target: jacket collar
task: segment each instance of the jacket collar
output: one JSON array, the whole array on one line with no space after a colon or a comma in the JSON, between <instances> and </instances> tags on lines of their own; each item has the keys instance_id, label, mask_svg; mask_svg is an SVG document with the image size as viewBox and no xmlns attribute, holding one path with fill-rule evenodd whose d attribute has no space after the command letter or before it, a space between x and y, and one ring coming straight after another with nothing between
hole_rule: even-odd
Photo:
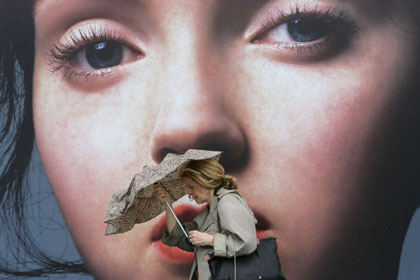
<instances>
[{"instance_id":1,"label":"jacket collar","mask_svg":"<svg viewBox=\"0 0 420 280\"><path fill-rule=\"evenodd\" d=\"M233 192L237 193L237 190L233 189L234 190L229 190L222 187L223 188L221 188L216 192L215 196L218 200L224 195L228 193L232 193Z\"/></svg>"},{"instance_id":2,"label":"jacket collar","mask_svg":"<svg viewBox=\"0 0 420 280\"><path fill-rule=\"evenodd\" d=\"M214 198L213 199L211 206L209 210L209 212L211 212L217 209L217 205L219 201L225 194L230 193L238 193L237 190L229 190L224 188L220 188L216 193Z\"/></svg>"}]
</instances>

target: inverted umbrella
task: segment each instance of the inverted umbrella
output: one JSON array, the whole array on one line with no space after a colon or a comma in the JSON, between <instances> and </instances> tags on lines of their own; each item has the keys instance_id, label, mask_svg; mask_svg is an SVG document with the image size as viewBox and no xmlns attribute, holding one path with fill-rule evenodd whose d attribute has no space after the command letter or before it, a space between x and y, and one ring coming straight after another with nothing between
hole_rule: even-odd
<instances>
[{"instance_id":1,"label":"inverted umbrella","mask_svg":"<svg viewBox=\"0 0 420 280\"><path fill-rule=\"evenodd\" d=\"M144 166L141 172L135 175L131 182L129 187L114 194L109 205L104 221L107 225L105 235L121 233L131 230L135 224L142 223L150 220L163 212L165 209L161 202L154 197L154 193L155 189L153 185L157 182L166 189L174 202L186 194L186 189L182 179L179 176L180 169L192 160L197 160L210 159L219 160L222 152L218 151L213 151L190 149L182 155L168 153L160 164L156 166Z\"/></svg>"}]
</instances>

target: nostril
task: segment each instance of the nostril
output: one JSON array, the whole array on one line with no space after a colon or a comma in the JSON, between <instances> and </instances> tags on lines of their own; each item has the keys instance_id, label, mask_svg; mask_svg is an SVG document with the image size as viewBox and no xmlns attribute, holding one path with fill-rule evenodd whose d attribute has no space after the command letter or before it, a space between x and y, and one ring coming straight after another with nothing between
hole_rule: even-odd
<instances>
[{"instance_id":1,"label":"nostril","mask_svg":"<svg viewBox=\"0 0 420 280\"><path fill-rule=\"evenodd\" d=\"M226 172L230 172L239 171L242 167L242 165L247 163L248 157L248 152L247 148L246 143L242 142L238 142L232 141L233 142L225 141L226 145L222 143L214 143L206 145L202 149L210 150L215 151L223 151L222 155L220 159L220 163L224 166Z\"/></svg>"},{"instance_id":2,"label":"nostril","mask_svg":"<svg viewBox=\"0 0 420 280\"><path fill-rule=\"evenodd\" d=\"M168 153L180 154L184 154L188 149L198 149L214 151L219 151L223 152L220 162L224 167L225 171L234 172L242 169L242 165L246 164L249 156L247 148L242 145L225 145L221 143L215 143L217 142L209 143L205 143L205 141L201 141L202 145L192 145L179 150L173 149L167 147L163 147L156 152L153 157L154 161L158 164L162 162L165 157Z\"/></svg>"},{"instance_id":3,"label":"nostril","mask_svg":"<svg viewBox=\"0 0 420 280\"><path fill-rule=\"evenodd\" d=\"M156 123L150 139L150 149L151 155L154 161L159 164L165 157L168 153L183 154L189 149L199 149L215 151L222 151L221 163L226 168L230 170L237 169L238 165L244 163L247 145L245 136L240 126L232 119L227 116L225 112L221 112L208 105L209 108L203 107L201 114L193 114L189 111L184 109L176 111L176 116L172 112L172 118L168 115L161 115Z\"/></svg>"},{"instance_id":4,"label":"nostril","mask_svg":"<svg viewBox=\"0 0 420 280\"><path fill-rule=\"evenodd\" d=\"M238 157L235 155L241 152L240 150L231 150L231 148L227 148L226 146L220 145L210 145L212 146L202 147L191 147L191 149L199 149L213 151L219 151L223 152L220 162L225 168L229 168L229 169L233 166L231 165L237 164ZM168 153L181 154L185 153L188 149L184 151L179 152L173 149L167 148L162 148L158 153L154 160L158 163L162 162L165 157Z\"/></svg>"},{"instance_id":5,"label":"nostril","mask_svg":"<svg viewBox=\"0 0 420 280\"><path fill-rule=\"evenodd\" d=\"M168 153L171 153L178 154L178 152L172 149L168 148L163 148L157 153L156 158L153 159L158 163L162 162L165 157Z\"/></svg>"}]
</instances>

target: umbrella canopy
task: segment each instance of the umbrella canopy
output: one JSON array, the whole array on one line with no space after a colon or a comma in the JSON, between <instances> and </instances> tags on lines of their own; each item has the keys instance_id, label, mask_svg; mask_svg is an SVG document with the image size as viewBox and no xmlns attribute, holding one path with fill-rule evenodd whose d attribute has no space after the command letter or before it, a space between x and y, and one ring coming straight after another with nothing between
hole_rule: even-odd
<instances>
[{"instance_id":1,"label":"umbrella canopy","mask_svg":"<svg viewBox=\"0 0 420 280\"><path fill-rule=\"evenodd\" d=\"M174 202L186 194L186 189L182 179L179 176L179 170L192 160L197 160L210 159L219 160L222 152L218 151L213 151L190 149L182 155L169 153L158 166L144 166L141 172L134 176L129 187L114 194L109 205L104 221L107 225L105 235L121 233L131 230L135 224L142 223L150 220L164 211L165 209L161 202L154 197L154 183L158 182L168 191Z\"/></svg>"}]
</instances>

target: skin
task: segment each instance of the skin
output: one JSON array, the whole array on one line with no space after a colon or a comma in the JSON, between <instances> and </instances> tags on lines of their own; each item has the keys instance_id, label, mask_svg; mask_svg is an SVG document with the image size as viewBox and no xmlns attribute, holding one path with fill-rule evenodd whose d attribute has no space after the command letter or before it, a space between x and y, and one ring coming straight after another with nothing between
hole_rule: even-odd
<instances>
[{"instance_id":1,"label":"skin","mask_svg":"<svg viewBox=\"0 0 420 280\"><path fill-rule=\"evenodd\" d=\"M187 190L187 194L198 204L207 203L210 208L214 197L214 190L205 187L195 182L191 179L187 177L183 178ZM157 185L155 197L160 200L165 207L167 224L167 227L170 233L176 225L176 221L167 205L166 206L165 200L169 202L172 207L172 201L170 200L170 196L161 186ZM187 232L189 236L191 244L200 246L207 245L212 245L213 235L202 232L195 230Z\"/></svg>"},{"instance_id":2,"label":"skin","mask_svg":"<svg viewBox=\"0 0 420 280\"><path fill-rule=\"evenodd\" d=\"M411 216L418 202L413 200L414 184L399 184L393 174L405 174L395 169L405 164L396 156L402 145L396 138L405 136L398 130L412 118L401 108L411 100L410 89L418 47L409 18L401 8L384 9L381 1L324 0L250 1L182 0L144 1L88 1L40 0L35 7L34 119L37 143L47 173L69 229L80 253L95 277L101 279L185 279L191 267L164 263L152 247L150 235L159 218L137 226L127 233L105 237L104 216L113 193L125 188L143 165L158 164L168 151L182 153L191 148L223 150L223 162L227 173L239 178L240 190L252 209L265 217L269 224L268 234L278 239L278 253L287 279L396 279L402 241ZM286 47L271 33L259 42L252 41L253 34L278 11L286 13L297 4L309 10L341 9L360 28L341 49L333 50L327 47L318 52L301 52ZM68 68L51 72L50 45L68 39L69 29L93 24L96 18L97 24L115 27L129 43L124 63L113 68L110 74L91 76L88 80L75 76L68 80ZM81 66L75 64L67 63L72 71L80 71ZM185 199L173 204L193 203Z\"/></svg>"}]
</instances>

